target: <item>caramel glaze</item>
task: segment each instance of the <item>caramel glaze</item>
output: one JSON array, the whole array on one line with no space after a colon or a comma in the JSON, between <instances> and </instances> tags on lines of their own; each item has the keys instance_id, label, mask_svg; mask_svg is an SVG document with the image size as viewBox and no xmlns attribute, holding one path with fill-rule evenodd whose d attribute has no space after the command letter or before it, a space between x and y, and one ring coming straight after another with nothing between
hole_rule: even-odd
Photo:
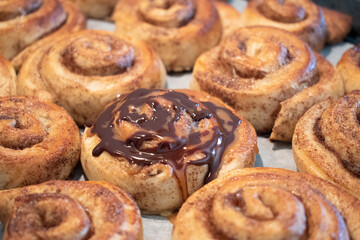
<instances>
[{"instance_id":1,"label":"caramel glaze","mask_svg":"<svg viewBox=\"0 0 360 240\"><path fill-rule=\"evenodd\" d=\"M184 199L188 197L186 178L186 169L189 164L198 165L209 165L208 172L203 182L207 183L215 178L222 163L222 156L227 146L235 140L234 132L242 121L228 109L223 107L220 107L210 102L196 102L190 99L190 97L183 93L170 90L159 90L139 89L129 94L121 97L109 106L106 110L99 114L96 120L87 124L90 128L92 126L91 132L98 135L101 141L93 150L93 156L99 156L104 150L112 155L125 157L131 164L146 165L152 165L157 163L168 164L173 170L175 175L178 180ZM175 123L180 119L180 114L185 111L197 125L202 120L214 117L218 124L211 130L213 133L211 138L205 142L201 142L201 134L206 135L210 133L210 131L190 133L187 138L181 137L180 139L175 132ZM124 141L119 140L114 137L114 123L118 123L121 121L126 121L140 127L142 130L137 132ZM150 106L153 111L151 117L140 113L131 111L132 108L141 108L146 105ZM171 139L171 141L160 141L155 147L144 149L140 146L146 141L151 141L155 139L165 139ZM155 95L164 99L172 103L172 111L166 109L155 99ZM184 161L183 158L199 152L205 156L195 161Z\"/></svg>"}]
</instances>

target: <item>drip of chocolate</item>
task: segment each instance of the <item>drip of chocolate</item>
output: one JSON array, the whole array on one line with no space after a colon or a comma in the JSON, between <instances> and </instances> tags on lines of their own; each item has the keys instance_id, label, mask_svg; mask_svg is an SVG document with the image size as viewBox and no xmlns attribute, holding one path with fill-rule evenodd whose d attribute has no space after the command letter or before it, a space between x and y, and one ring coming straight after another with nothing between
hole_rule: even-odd
<instances>
[{"instance_id":1,"label":"drip of chocolate","mask_svg":"<svg viewBox=\"0 0 360 240\"><path fill-rule=\"evenodd\" d=\"M227 146L233 142L235 137L234 132L242 121L228 109L209 102L201 102L201 107L200 104L191 100L190 97L183 93L170 90L160 90L138 89L131 93L121 97L110 105L101 113L93 123L87 125L92 127L91 132L97 134L101 141L93 150L93 156L99 156L104 150L112 155L124 157L132 164L145 165L150 165L158 163L167 164L171 166L179 182L183 195L184 200L188 197L186 178L186 169L189 164L198 165L208 165L209 169L204 181L206 183L214 179L222 163L222 156ZM184 111L189 115L194 123L198 124L201 120L206 119L215 118L218 125L209 131L191 133L186 137L180 137L176 134L175 124L180 118ZM114 137L114 124L119 124L122 120L138 126L141 130L135 133L127 139L122 141ZM172 139L161 141L155 147L147 148L141 148L144 142L151 141L158 139ZM197 160L189 161L184 161L184 157L192 155L196 153L202 153L203 157ZM153 110L150 116L131 109L141 109L145 106L149 106ZM159 97L171 103L171 106L165 107L158 102ZM201 137L211 133L212 135L207 141L201 142Z\"/></svg>"}]
</instances>

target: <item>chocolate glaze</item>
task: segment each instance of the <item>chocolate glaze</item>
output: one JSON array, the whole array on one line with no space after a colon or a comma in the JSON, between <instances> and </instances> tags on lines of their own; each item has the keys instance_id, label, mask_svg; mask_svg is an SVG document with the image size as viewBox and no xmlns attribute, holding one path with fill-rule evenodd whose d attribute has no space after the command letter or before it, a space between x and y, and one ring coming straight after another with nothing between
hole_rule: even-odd
<instances>
[{"instance_id":1,"label":"chocolate glaze","mask_svg":"<svg viewBox=\"0 0 360 240\"><path fill-rule=\"evenodd\" d=\"M189 164L198 165L208 165L209 169L204 181L206 183L214 179L221 165L222 155L228 145L232 143L235 137L234 132L242 121L228 109L223 107L218 106L210 102L196 102L190 99L190 97L183 93L170 90L159 90L139 89L127 95L124 95L107 107L97 118L93 123L86 124L90 127L92 126L91 132L97 134L101 141L93 150L93 156L99 156L104 150L112 155L124 157L132 164L145 165L150 165L158 163L167 164L172 168L179 182L183 195L184 200L188 197L186 179L186 168ZM199 132L190 133L187 138L178 136L175 132L175 124L180 118L184 111L189 115L195 124L204 119L216 118L218 125L201 133ZM124 141L115 139L113 130L114 125L122 121L126 121L135 125L142 129ZM151 141L155 139L164 139L164 137L172 141L160 141L155 148L140 148L145 141ZM141 108L147 105L153 110L151 116L131 110ZM184 161L184 157L189 156L196 153L202 153L204 157L197 160L189 161ZM167 106L165 109L158 101L159 97L171 102L172 106ZM200 137L212 134L209 140L202 142Z\"/></svg>"}]
</instances>

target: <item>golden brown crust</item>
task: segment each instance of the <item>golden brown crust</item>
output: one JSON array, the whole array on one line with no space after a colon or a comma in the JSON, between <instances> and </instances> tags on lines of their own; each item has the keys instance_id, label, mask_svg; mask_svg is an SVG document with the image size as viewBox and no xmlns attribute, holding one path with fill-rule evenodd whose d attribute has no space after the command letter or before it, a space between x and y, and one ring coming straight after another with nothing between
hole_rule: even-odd
<instances>
[{"instance_id":1,"label":"golden brown crust","mask_svg":"<svg viewBox=\"0 0 360 240\"><path fill-rule=\"evenodd\" d=\"M86 28L86 20L84 16L74 4L67 1L67 0L60 1L67 15L66 21L58 28L54 31L48 34L37 41L28 46L12 59L11 61L16 70L18 71L25 60L30 55L42 46L51 44L59 38L65 34L75 32Z\"/></svg>"},{"instance_id":2,"label":"golden brown crust","mask_svg":"<svg viewBox=\"0 0 360 240\"><path fill-rule=\"evenodd\" d=\"M281 239L359 239L360 233L360 200L345 191L326 181L303 173L299 173L283 169L265 168L249 168L235 171L206 185L191 196L183 205L176 219L172 239Z\"/></svg>"},{"instance_id":3,"label":"golden brown crust","mask_svg":"<svg viewBox=\"0 0 360 240\"><path fill-rule=\"evenodd\" d=\"M16 74L14 69L10 62L6 59L0 55L0 96L4 96L15 95L16 91Z\"/></svg>"},{"instance_id":4,"label":"golden brown crust","mask_svg":"<svg viewBox=\"0 0 360 240\"><path fill-rule=\"evenodd\" d=\"M129 162L125 156L114 156L105 151L101 153L98 157L94 157L92 153L93 149L99 144L100 140L97 134L91 134L91 128L86 128L83 135L81 161L84 171L89 179L94 180L102 180L110 182L128 191L134 198L143 212L155 214L166 214L179 208L186 197L182 188L186 186L186 195L190 195L202 186L209 167L207 164L198 166L190 164L185 170L175 170L167 164L157 163L150 165L140 165ZM222 164L218 172L219 177L234 169L236 169L253 166L257 152L256 139L256 134L253 128L246 119L238 115L242 122L235 130L235 139L225 150L222 156ZM210 96L203 92L188 90L176 90L176 92L186 93L192 100L209 102L210 101L218 106L229 108L226 105L216 98ZM198 126L193 126L189 122L185 121L181 118L178 122L177 126L181 129L195 129L198 127L200 132L212 129L211 125L206 122L199 122ZM132 135L133 128L126 124L118 124L112 130L120 136ZM183 158L180 165L184 165L185 162L198 160L201 156L196 152ZM185 175L184 179L178 176L179 173ZM184 185L182 181L187 181ZM183 130L182 134L187 131Z\"/></svg>"},{"instance_id":5,"label":"golden brown crust","mask_svg":"<svg viewBox=\"0 0 360 240\"><path fill-rule=\"evenodd\" d=\"M112 13L115 6L118 1L119 0L67 0L73 2L77 4L81 11L85 13L85 15L91 18L104 19L109 18Z\"/></svg>"},{"instance_id":6,"label":"golden brown crust","mask_svg":"<svg viewBox=\"0 0 360 240\"><path fill-rule=\"evenodd\" d=\"M293 149L294 159L299 170L326 179L347 190L359 198L360 196L359 186L360 182L359 138L360 135L358 102L360 101L360 91L354 91L336 101L332 100L328 100L320 103L311 108L300 120L296 126L293 139Z\"/></svg>"},{"instance_id":7,"label":"golden brown crust","mask_svg":"<svg viewBox=\"0 0 360 240\"><path fill-rule=\"evenodd\" d=\"M273 128L272 140L290 141L297 121L312 105L330 96L339 96L343 94L343 87L341 79L338 74L327 60L319 55L313 53L309 47L294 35L285 31L269 27L247 27L237 29L223 39L220 45L199 57L194 67L193 78L190 84L191 88L205 91L220 98L251 122L257 131L268 132Z\"/></svg>"},{"instance_id":8,"label":"golden brown crust","mask_svg":"<svg viewBox=\"0 0 360 240\"><path fill-rule=\"evenodd\" d=\"M247 7L241 15L242 20L241 21L242 26L253 26L257 25L262 26L270 26L286 30L294 34L307 43L314 50L319 51L323 48L326 38L326 26L323 14L321 8L309 0L298 0L289 2L285 2L285 4L281 4L281 1L277 0L251 0Z\"/></svg>"},{"instance_id":9,"label":"golden brown crust","mask_svg":"<svg viewBox=\"0 0 360 240\"><path fill-rule=\"evenodd\" d=\"M272 140L278 140L290 142L292 139L293 133L297 122L306 112L313 105L330 97L336 98L342 96L344 93L344 86L341 77L329 61L327 61L322 55L315 53L317 64L317 83L296 94L292 97L280 103L281 107L274 124L270 138Z\"/></svg>"},{"instance_id":10,"label":"golden brown crust","mask_svg":"<svg viewBox=\"0 0 360 240\"><path fill-rule=\"evenodd\" d=\"M83 125L87 119L101 111L106 104L120 94L139 88L159 88L164 86L166 73L163 65L157 54L143 42L131 40L125 40L112 32L88 30L66 35L58 40L39 49L27 59L20 70L17 82L19 94L35 96L41 99L54 102L64 107L79 125Z\"/></svg>"},{"instance_id":11,"label":"golden brown crust","mask_svg":"<svg viewBox=\"0 0 360 240\"><path fill-rule=\"evenodd\" d=\"M70 12L66 11L60 0L33 0L29 1L25 0L14 1L10 0L8 1L2 1L2 9L4 14L1 15L2 23L0 29L0 53L4 55L6 58L11 59L27 47L38 40L55 31L59 28L62 29L62 25L67 21L67 16Z\"/></svg>"},{"instance_id":12,"label":"golden brown crust","mask_svg":"<svg viewBox=\"0 0 360 240\"><path fill-rule=\"evenodd\" d=\"M120 34L143 40L149 44L161 57L168 71L178 71L191 70L196 59L199 55L217 44L221 36L221 22L213 0L185 0L169 1L161 1L151 2L147 0L120 0L116 7L113 17L116 22L116 31Z\"/></svg>"},{"instance_id":13,"label":"golden brown crust","mask_svg":"<svg viewBox=\"0 0 360 240\"><path fill-rule=\"evenodd\" d=\"M223 1L216 0L215 3L221 20L222 26L222 36L224 36L233 30L241 26L240 22L241 18L241 14L231 5Z\"/></svg>"},{"instance_id":14,"label":"golden brown crust","mask_svg":"<svg viewBox=\"0 0 360 240\"><path fill-rule=\"evenodd\" d=\"M343 41L349 32L350 32L352 23L352 17L346 14L336 11L322 7L322 9L324 16L326 24L327 31L326 38L326 43L333 44L339 43L339 42Z\"/></svg>"},{"instance_id":15,"label":"golden brown crust","mask_svg":"<svg viewBox=\"0 0 360 240\"><path fill-rule=\"evenodd\" d=\"M54 179L66 179L74 168L80 157L80 135L78 127L65 110L55 104L42 102L34 98L26 97L0 97L0 125L1 129L0 138L0 189L6 189L39 183Z\"/></svg>"},{"instance_id":16,"label":"golden brown crust","mask_svg":"<svg viewBox=\"0 0 360 240\"><path fill-rule=\"evenodd\" d=\"M337 65L337 69L341 76L342 76L344 82L345 92L349 94L352 90L356 90L356 89L360 90L360 45L358 45L353 47L345 52L340 60Z\"/></svg>"},{"instance_id":17,"label":"golden brown crust","mask_svg":"<svg viewBox=\"0 0 360 240\"><path fill-rule=\"evenodd\" d=\"M41 184L0 192L0 219L2 223L6 223L4 233L3 239L31 239L35 238L48 239L130 239L142 240L142 227L140 211L131 197L119 188L104 182L62 181L51 181Z\"/></svg>"}]
</instances>

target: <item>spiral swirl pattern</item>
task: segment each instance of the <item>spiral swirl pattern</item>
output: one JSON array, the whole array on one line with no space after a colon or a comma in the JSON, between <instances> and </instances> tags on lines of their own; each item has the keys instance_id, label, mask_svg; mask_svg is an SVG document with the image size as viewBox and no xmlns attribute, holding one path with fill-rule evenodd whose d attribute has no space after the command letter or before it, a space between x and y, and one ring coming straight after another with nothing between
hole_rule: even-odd
<instances>
[{"instance_id":1,"label":"spiral swirl pattern","mask_svg":"<svg viewBox=\"0 0 360 240\"><path fill-rule=\"evenodd\" d=\"M313 49L319 51L323 48L326 38L326 25L322 10L310 0L298 0L294 1L284 0L251 0L242 14L242 18L241 22L243 26L253 26L257 25L274 27L286 30L293 33L307 43Z\"/></svg>"},{"instance_id":2,"label":"spiral swirl pattern","mask_svg":"<svg viewBox=\"0 0 360 240\"><path fill-rule=\"evenodd\" d=\"M48 33L26 47L18 54L12 58L11 62L17 71L19 70L26 59L30 55L38 49L46 45L52 44L52 43L65 34L79 31L86 28L86 20L84 16L73 3L71 3L68 1L61 1L61 5L66 13L66 20L58 27L51 32Z\"/></svg>"},{"instance_id":3,"label":"spiral swirl pattern","mask_svg":"<svg viewBox=\"0 0 360 240\"><path fill-rule=\"evenodd\" d=\"M85 27L85 20L81 14L75 9L73 5L57 0L7 0L0 3L0 20L1 24L0 29L0 53L4 55L6 58L11 59L32 44L42 38L48 35L50 35L59 30L61 34L81 28ZM75 19L76 17L79 21L68 21L68 19Z\"/></svg>"},{"instance_id":4,"label":"spiral swirl pattern","mask_svg":"<svg viewBox=\"0 0 360 240\"><path fill-rule=\"evenodd\" d=\"M151 213L162 213L177 209L186 198L205 183L233 169L253 166L256 153L256 134L248 122L241 117L233 114L232 110L218 100L210 101L209 96L203 93L187 90L176 91L139 89L121 98L109 105L85 131L83 140L81 161L87 177L92 180L103 180L111 182L127 190L132 194L142 210Z\"/></svg>"},{"instance_id":5,"label":"spiral swirl pattern","mask_svg":"<svg viewBox=\"0 0 360 240\"><path fill-rule=\"evenodd\" d=\"M5 96L14 95L16 92L16 74L14 69L10 62L6 59L0 55L0 96Z\"/></svg>"},{"instance_id":6,"label":"spiral swirl pattern","mask_svg":"<svg viewBox=\"0 0 360 240\"><path fill-rule=\"evenodd\" d=\"M262 168L237 170L208 184L192 195L181 208L176 220L173 232L172 239L189 239L189 237L196 239L358 239L360 214L359 209L360 201L350 194L327 182L309 175L282 169Z\"/></svg>"},{"instance_id":7,"label":"spiral swirl pattern","mask_svg":"<svg viewBox=\"0 0 360 240\"><path fill-rule=\"evenodd\" d=\"M324 178L346 189L358 197L360 196L360 192L358 187L360 183L360 141L360 125L359 127L360 111L359 105L360 99L360 91L354 89L354 91L336 101L327 100L316 105L307 112L297 125L295 130L293 142L293 152L295 161L299 170Z\"/></svg>"},{"instance_id":8,"label":"spiral swirl pattern","mask_svg":"<svg viewBox=\"0 0 360 240\"><path fill-rule=\"evenodd\" d=\"M337 97L343 94L343 86L341 78L330 63L320 55L313 53L309 47L294 35L279 29L267 27L248 27L237 29L225 37L219 46L200 56L195 65L192 80L189 85L193 89L202 90L222 99L250 121L257 131L268 132L273 129L271 139L283 141L291 141L296 122L314 104L331 96Z\"/></svg>"},{"instance_id":9,"label":"spiral swirl pattern","mask_svg":"<svg viewBox=\"0 0 360 240\"><path fill-rule=\"evenodd\" d=\"M195 10L195 5L193 0L156 0L154 1L142 1L139 6L139 11L145 20L146 21L157 26L168 27L180 27L186 24L194 17L196 9Z\"/></svg>"},{"instance_id":10,"label":"spiral swirl pattern","mask_svg":"<svg viewBox=\"0 0 360 240\"><path fill-rule=\"evenodd\" d=\"M214 2L210 0L157 0L153 1L147 0L126 0L119 1L115 9L113 18L116 22L116 30L119 34L142 40L146 42L159 54L165 65L168 71L178 71L191 70L196 59L199 55L217 44L221 36L221 22Z\"/></svg>"},{"instance_id":11,"label":"spiral swirl pattern","mask_svg":"<svg viewBox=\"0 0 360 240\"><path fill-rule=\"evenodd\" d=\"M338 63L336 68L342 77L344 82L345 92L349 93L353 90L360 90L360 45L357 45L352 48L346 51Z\"/></svg>"},{"instance_id":12,"label":"spiral swirl pattern","mask_svg":"<svg viewBox=\"0 0 360 240\"><path fill-rule=\"evenodd\" d=\"M107 183L99 182L51 181L42 184L0 192L0 221L5 224L5 229L3 239L95 239L142 239L142 228L140 212L131 197L120 189Z\"/></svg>"},{"instance_id":13,"label":"spiral swirl pattern","mask_svg":"<svg viewBox=\"0 0 360 240\"><path fill-rule=\"evenodd\" d=\"M52 43L41 48L28 58L21 70L18 77L18 93L26 95L36 96L42 99L54 102L62 106L68 111L78 124L84 124L87 119L101 111L106 104L117 96L140 87L150 88L163 87L165 80L165 70L161 61L151 48L142 42L125 40L112 33L103 31L83 31L67 35Z\"/></svg>"},{"instance_id":14,"label":"spiral swirl pattern","mask_svg":"<svg viewBox=\"0 0 360 240\"><path fill-rule=\"evenodd\" d=\"M42 102L34 98L24 97L0 97L0 104L0 189L6 189L38 183L53 179L63 179L67 178L78 161L80 154L80 134L77 126L65 110L59 107L54 104Z\"/></svg>"}]
</instances>

